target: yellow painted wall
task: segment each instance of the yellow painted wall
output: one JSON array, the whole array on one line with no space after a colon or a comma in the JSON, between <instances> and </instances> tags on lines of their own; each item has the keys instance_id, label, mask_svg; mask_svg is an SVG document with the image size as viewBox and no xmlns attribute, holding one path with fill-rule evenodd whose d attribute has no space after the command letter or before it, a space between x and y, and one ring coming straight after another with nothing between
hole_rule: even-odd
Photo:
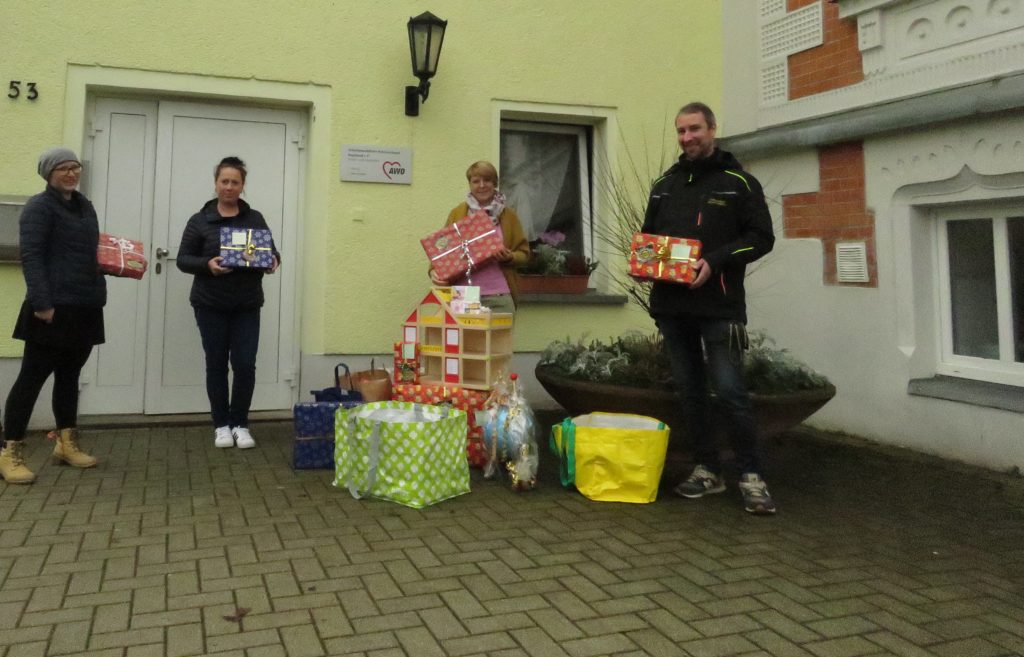
<instances>
[{"instance_id":1,"label":"yellow painted wall","mask_svg":"<svg viewBox=\"0 0 1024 657\"><path fill-rule=\"evenodd\" d=\"M283 103L312 108L303 210L304 262L285 265L302 267L302 351L309 353L368 353L386 351L407 311L420 299L426 286L426 261L417 239L442 224L447 213L466 193L464 170L474 159L498 160L497 128L501 109L512 106L540 111L569 108L602 116L605 142L596 146L616 164L626 150L661 154L675 149L669 124L681 103L700 98L716 106L721 94L720 7L712 0L608 0L589 4L572 0L433 0L427 3L398 0L222 1L97 0L88 4L33 0L0 1L0 24L6 28L0 87L12 79L37 82L37 101L0 99L0 194L30 195L43 189L34 167L42 149L61 142L82 151L87 92L98 86L160 98L217 97L256 104ZM550 339L587 332L598 338L631 327L654 328L649 319L628 307L526 305L519 312L515 347L519 351L541 349ZM426 9L449 21L438 72L419 117L404 117L403 87L416 82L410 72L406 20ZM338 169L342 143L411 147L414 183L410 186L339 182ZM8 339L24 289L18 267L0 264L0 356L19 356L21 343Z\"/></svg>"}]
</instances>

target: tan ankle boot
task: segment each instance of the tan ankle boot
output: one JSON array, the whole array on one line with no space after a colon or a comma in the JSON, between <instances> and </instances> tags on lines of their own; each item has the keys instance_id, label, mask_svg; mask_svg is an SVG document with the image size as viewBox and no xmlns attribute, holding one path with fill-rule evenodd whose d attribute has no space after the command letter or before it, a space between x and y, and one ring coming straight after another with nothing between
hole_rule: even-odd
<instances>
[{"instance_id":1,"label":"tan ankle boot","mask_svg":"<svg viewBox=\"0 0 1024 657\"><path fill-rule=\"evenodd\" d=\"M16 484L25 484L32 483L35 479L35 474L28 469L25 465L22 453L23 447L22 441L7 440L3 448L0 452L0 474L7 483Z\"/></svg>"},{"instance_id":2,"label":"tan ankle boot","mask_svg":"<svg viewBox=\"0 0 1024 657\"><path fill-rule=\"evenodd\" d=\"M95 466L97 462L96 458L80 450L78 443L79 431L75 428L66 428L51 433L57 440L52 457L53 462L57 464L63 463L80 468L87 468Z\"/></svg>"}]
</instances>

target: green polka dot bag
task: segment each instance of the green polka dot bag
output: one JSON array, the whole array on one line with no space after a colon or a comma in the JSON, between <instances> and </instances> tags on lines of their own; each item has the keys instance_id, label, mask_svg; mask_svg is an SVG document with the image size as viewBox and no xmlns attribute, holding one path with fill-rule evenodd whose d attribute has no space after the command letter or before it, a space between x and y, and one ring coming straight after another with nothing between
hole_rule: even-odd
<instances>
[{"instance_id":1,"label":"green polka dot bag","mask_svg":"<svg viewBox=\"0 0 1024 657\"><path fill-rule=\"evenodd\" d=\"M465 411L409 402L383 401L365 404L349 409L339 408L335 416L335 486L346 488L357 499L367 496L390 501L415 508L421 508L469 492L469 470L465 452L467 417Z\"/></svg>"}]
</instances>

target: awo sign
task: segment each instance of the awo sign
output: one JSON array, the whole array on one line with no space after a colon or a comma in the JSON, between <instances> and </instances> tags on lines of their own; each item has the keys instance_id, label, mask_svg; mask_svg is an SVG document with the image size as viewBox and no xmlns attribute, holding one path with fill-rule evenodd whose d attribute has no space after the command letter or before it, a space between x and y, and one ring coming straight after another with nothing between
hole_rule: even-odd
<instances>
[{"instance_id":1,"label":"awo sign","mask_svg":"<svg viewBox=\"0 0 1024 657\"><path fill-rule=\"evenodd\" d=\"M401 184L412 184L412 162L411 149L406 147L395 147L364 145L342 144L342 150L340 176L341 181Z\"/></svg>"}]
</instances>

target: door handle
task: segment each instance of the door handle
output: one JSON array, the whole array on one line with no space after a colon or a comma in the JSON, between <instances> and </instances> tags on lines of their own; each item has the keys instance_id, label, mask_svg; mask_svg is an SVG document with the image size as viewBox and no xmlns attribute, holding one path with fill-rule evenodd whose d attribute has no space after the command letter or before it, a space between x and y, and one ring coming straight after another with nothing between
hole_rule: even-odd
<instances>
[{"instance_id":1,"label":"door handle","mask_svg":"<svg viewBox=\"0 0 1024 657\"><path fill-rule=\"evenodd\" d=\"M155 251L156 258L159 260L166 258L169 254L169 250L161 247L158 247Z\"/></svg>"}]
</instances>

